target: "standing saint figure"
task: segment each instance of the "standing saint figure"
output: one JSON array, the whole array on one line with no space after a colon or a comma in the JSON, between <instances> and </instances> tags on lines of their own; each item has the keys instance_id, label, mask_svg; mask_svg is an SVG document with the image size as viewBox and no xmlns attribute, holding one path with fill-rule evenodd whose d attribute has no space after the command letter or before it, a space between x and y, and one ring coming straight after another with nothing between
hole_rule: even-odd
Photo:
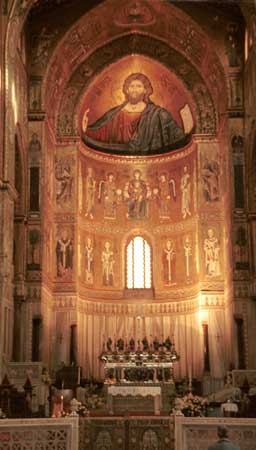
<instances>
[{"instance_id":1,"label":"standing saint figure","mask_svg":"<svg viewBox=\"0 0 256 450\"><path fill-rule=\"evenodd\" d=\"M31 139L29 143L29 149L28 147L29 153L29 160L30 166L34 167L38 167L40 162L41 154L41 145L38 134L37 133L33 133Z\"/></svg>"},{"instance_id":2,"label":"standing saint figure","mask_svg":"<svg viewBox=\"0 0 256 450\"><path fill-rule=\"evenodd\" d=\"M85 213L85 217L90 217L88 218L93 219L93 214L95 199L96 182L93 176L93 170L90 166L87 171L87 175L85 181L85 190L86 200Z\"/></svg>"},{"instance_id":3,"label":"standing saint figure","mask_svg":"<svg viewBox=\"0 0 256 450\"><path fill-rule=\"evenodd\" d=\"M163 252L164 273L164 280L166 284L172 284L173 282L175 267L175 253L172 240L169 239L166 241L166 245Z\"/></svg>"},{"instance_id":4,"label":"standing saint figure","mask_svg":"<svg viewBox=\"0 0 256 450\"><path fill-rule=\"evenodd\" d=\"M133 177L130 181L126 183L124 190L124 199L127 203L128 208L127 217L137 219L145 218L147 215L147 203L151 193L148 185L145 181L141 179L141 170L134 170Z\"/></svg>"},{"instance_id":5,"label":"standing saint figure","mask_svg":"<svg viewBox=\"0 0 256 450\"><path fill-rule=\"evenodd\" d=\"M67 230L63 230L60 239L57 240L56 248L57 270L57 277L61 277L71 272L73 267L73 248L72 239L68 237L68 233Z\"/></svg>"},{"instance_id":6,"label":"standing saint figure","mask_svg":"<svg viewBox=\"0 0 256 450\"><path fill-rule=\"evenodd\" d=\"M172 196L176 201L176 186L174 178L168 179L168 175L165 173L161 173L159 177L159 180L158 187L153 190L154 193L158 202L159 210L159 217L164 219L164 218L168 219L171 215L171 200Z\"/></svg>"},{"instance_id":7,"label":"standing saint figure","mask_svg":"<svg viewBox=\"0 0 256 450\"><path fill-rule=\"evenodd\" d=\"M203 190L204 196L207 202L211 202L219 200L219 180L220 170L218 162L214 160L210 160L206 157L205 160L203 164L202 171Z\"/></svg>"},{"instance_id":8,"label":"standing saint figure","mask_svg":"<svg viewBox=\"0 0 256 450\"><path fill-rule=\"evenodd\" d=\"M104 245L104 248L101 255L102 268L103 280L103 284L107 286L108 285L113 285L114 271L114 254L112 250L111 249L111 243L107 240Z\"/></svg>"},{"instance_id":9,"label":"standing saint figure","mask_svg":"<svg viewBox=\"0 0 256 450\"><path fill-rule=\"evenodd\" d=\"M55 167L56 189L56 200L57 204L64 204L71 201L72 196L73 178L72 170L71 165L67 162L63 164L60 160L56 165Z\"/></svg>"},{"instance_id":10,"label":"standing saint figure","mask_svg":"<svg viewBox=\"0 0 256 450\"><path fill-rule=\"evenodd\" d=\"M190 173L189 175L187 166L184 166L183 170L183 174L181 178L180 186L182 195L181 200L181 208L182 216L184 219L188 216L191 216L190 208L191 196L191 190Z\"/></svg>"},{"instance_id":11,"label":"standing saint figure","mask_svg":"<svg viewBox=\"0 0 256 450\"><path fill-rule=\"evenodd\" d=\"M190 274L190 258L192 254L192 245L190 240L188 236L186 236L184 244L185 263L186 273L186 277L189 278Z\"/></svg>"},{"instance_id":12,"label":"standing saint figure","mask_svg":"<svg viewBox=\"0 0 256 450\"><path fill-rule=\"evenodd\" d=\"M220 249L217 237L214 236L214 230L210 227L207 232L207 237L204 241L205 260L206 270L207 275L212 276L218 276L220 273L220 266L219 255Z\"/></svg>"},{"instance_id":13,"label":"standing saint figure","mask_svg":"<svg viewBox=\"0 0 256 450\"><path fill-rule=\"evenodd\" d=\"M103 196L104 206L104 217L107 219L115 219L116 215L117 199L117 189L115 179L115 177L113 173L108 173L106 179L99 182L99 189L98 198L100 202L102 198Z\"/></svg>"},{"instance_id":14,"label":"standing saint figure","mask_svg":"<svg viewBox=\"0 0 256 450\"><path fill-rule=\"evenodd\" d=\"M86 242L85 251L85 279L87 283L93 283L93 276L94 258L94 253L93 242L91 238L89 237L88 237Z\"/></svg>"},{"instance_id":15,"label":"standing saint figure","mask_svg":"<svg viewBox=\"0 0 256 450\"><path fill-rule=\"evenodd\" d=\"M141 73L131 73L125 80L123 84L123 92L125 99L120 105L113 108L108 111L94 123L88 126L88 117L89 109L86 110L82 121L82 138L86 145L98 150L109 151L112 153L135 154L161 152L179 148L185 145L189 141L190 135L185 133L183 127L177 124L169 112L165 109L153 103L150 98L153 93L153 87L148 77Z\"/></svg>"}]
</instances>

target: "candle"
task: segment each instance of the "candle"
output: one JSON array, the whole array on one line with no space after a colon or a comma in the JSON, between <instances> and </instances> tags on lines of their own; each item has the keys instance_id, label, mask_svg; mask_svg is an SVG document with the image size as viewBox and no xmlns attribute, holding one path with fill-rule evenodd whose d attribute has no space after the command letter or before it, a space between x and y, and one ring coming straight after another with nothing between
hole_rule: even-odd
<instances>
[{"instance_id":1,"label":"candle","mask_svg":"<svg viewBox=\"0 0 256 450\"><path fill-rule=\"evenodd\" d=\"M192 389L192 366L190 362L188 369L189 385L189 390L191 393Z\"/></svg>"},{"instance_id":2,"label":"candle","mask_svg":"<svg viewBox=\"0 0 256 450\"><path fill-rule=\"evenodd\" d=\"M64 397L62 392L61 396L61 400L60 411L62 412L64 408L63 407L63 401Z\"/></svg>"},{"instance_id":3,"label":"candle","mask_svg":"<svg viewBox=\"0 0 256 450\"><path fill-rule=\"evenodd\" d=\"M192 380L192 367L190 362L188 370L189 382L193 381Z\"/></svg>"}]
</instances>

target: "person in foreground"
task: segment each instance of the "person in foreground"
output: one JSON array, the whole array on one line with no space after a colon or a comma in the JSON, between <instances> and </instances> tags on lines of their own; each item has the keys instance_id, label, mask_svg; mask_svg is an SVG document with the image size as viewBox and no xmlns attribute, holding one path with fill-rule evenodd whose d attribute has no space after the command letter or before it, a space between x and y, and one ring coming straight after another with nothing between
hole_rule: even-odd
<instances>
[{"instance_id":1,"label":"person in foreground","mask_svg":"<svg viewBox=\"0 0 256 450\"><path fill-rule=\"evenodd\" d=\"M237 445L232 443L228 437L228 428L224 425L219 425L217 429L217 433L219 438L220 439L208 447L208 450L240 450L240 449Z\"/></svg>"}]
</instances>

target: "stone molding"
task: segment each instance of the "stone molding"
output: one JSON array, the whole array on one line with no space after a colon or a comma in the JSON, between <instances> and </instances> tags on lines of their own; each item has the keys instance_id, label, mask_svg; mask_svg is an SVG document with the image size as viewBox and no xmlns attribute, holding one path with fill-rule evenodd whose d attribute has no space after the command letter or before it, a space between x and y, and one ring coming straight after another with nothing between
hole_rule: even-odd
<instances>
[{"instance_id":1,"label":"stone molding","mask_svg":"<svg viewBox=\"0 0 256 450\"><path fill-rule=\"evenodd\" d=\"M222 295L202 295L201 298L200 302L200 306L205 309L209 309L209 308L213 309L220 308L222 309L225 305L224 300L224 296Z\"/></svg>"},{"instance_id":2,"label":"stone molding","mask_svg":"<svg viewBox=\"0 0 256 450\"><path fill-rule=\"evenodd\" d=\"M191 219L189 219L185 222L179 222L166 224L162 224L151 229L151 233L154 235L161 235L162 233L189 232L194 229L199 222L196 216ZM92 231L96 232L100 232L101 234L106 233L106 234L113 233L113 224L92 223L84 220L80 220L79 225L81 230L92 232ZM115 235L121 234L122 236L126 233L131 232L131 228L128 223L127 227L123 226L121 227L119 226L115 227Z\"/></svg>"},{"instance_id":3,"label":"stone molding","mask_svg":"<svg viewBox=\"0 0 256 450\"><path fill-rule=\"evenodd\" d=\"M140 166L141 164L150 166L155 165L159 165L162 163L173 162L184 158L196 151L196 145L193 141L194 137L192 141L188 146L183 149L181 149L177 152L172 152L164 154L148 156L140 157L138 155L134 156L123 156L107 154L101 153L95 150L92 150L84 144L79 141L78 148L82 155L83 155L92 159L92 160L116 164L125 166L130 165L133 167L137 165Z\"/></svg>"},{"instance_id":4,"label":"stone molding","mask_svg":"<svg viewBox=\"0 0 256 450\"><path fill-rule=\"evenodd\" d=\"M134 303L122 300L117 303L102 301L87 301L87 300L70 296L55 296L53 299L53 309L55 310L66 309L64 310L78 309L82 314L97 315L117 315L136 316L138 312L138 304L135 298ZM139 303L140 313L146 316L176 314L192 314L196 312L200 309L223 309L225 305L223 295L209 295L192 299L168 302L154 303L154 300L150 303Z\"/></svg>"},{"instance_id":5,"label":"stone molding","mask_svg":"<svg viewBox=\"0 0 256 450\"><path fill-rule=\"evenodd\" d=\"M8 181L2 180L0 178L0 191L7 192L11 200L16 201L18 197L18 194L14 186Z\"/></svg>"}]
</instances>

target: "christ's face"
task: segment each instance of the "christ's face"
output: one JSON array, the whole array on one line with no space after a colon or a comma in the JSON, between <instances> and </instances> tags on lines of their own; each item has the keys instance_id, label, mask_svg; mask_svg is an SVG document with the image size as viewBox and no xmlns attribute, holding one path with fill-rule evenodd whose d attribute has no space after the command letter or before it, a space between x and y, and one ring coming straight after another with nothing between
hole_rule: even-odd
<instances>
[{"instance_id":1,"label":"christ's face","mask_svg":"<svg viewBox=\"0 0 256 450\"><path fill-rule=\"evenodd\" d=\"M146 90L143 83L139 80L133 80L127 89L127 95L129 102L135 104L139 102L139 101L143 101L146 91Z\"/></svg>"}]
</instances>

